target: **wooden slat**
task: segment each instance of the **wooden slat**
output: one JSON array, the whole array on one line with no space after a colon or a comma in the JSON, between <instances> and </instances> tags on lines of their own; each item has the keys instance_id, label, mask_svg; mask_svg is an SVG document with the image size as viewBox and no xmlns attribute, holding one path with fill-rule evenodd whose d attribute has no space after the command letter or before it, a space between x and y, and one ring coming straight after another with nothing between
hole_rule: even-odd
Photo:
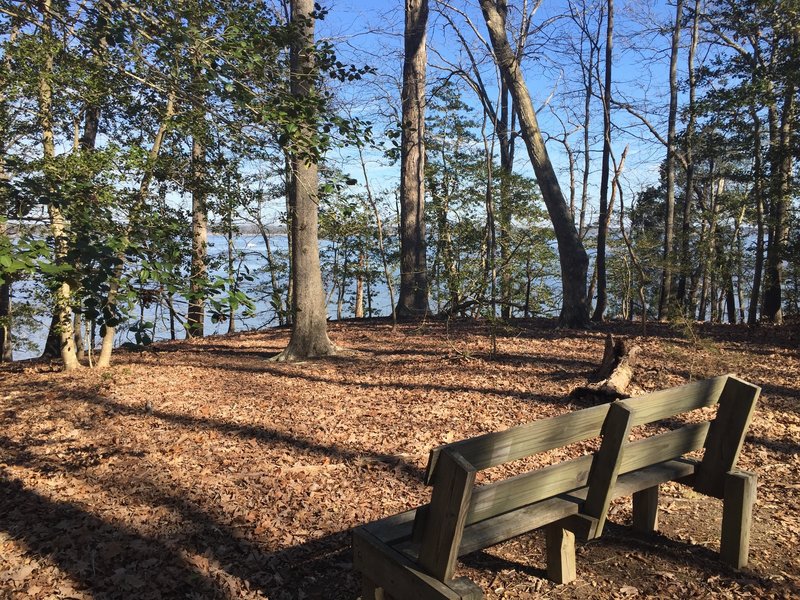
<instances>
[{"instance_id":1,"label":"wooden slat","mask_svg":"<svg viewBox=\"0 0 800 600\"><path fill-rule=\"evenodd\" d=\"M453 600L478 599L482 596L480 589L473 585L473 594L455 591L448 586L420 570L418 566L401 553L394 550L369 533L365 528L361 527L353 531L353 567L365 574L378 586L382 587L388 595L397 598L412 598L422 600Z\"/></svg>"},{"instance_id":2,"label":"wooden slat","mask_svg":"<svg viewBox=\"0 0 800 600\"><path fill-rule=\"evenodd\" d=\"M632 412L624 401L618 401L611 405L603 428L601 445L594 459L588 481L588 488L587 498L581 512L595 519L594 530L589 533L589 537L593 538L601 535L622 460L623 447L627 444L632 425Z\"/></svg>"},{"instance_id":3,"label":"wooden slat","mask_svg":"<svg viewBox=\"0 0 800 600\"><path fill-rule=\"evenodd\" d=\"M375 521L369 523L362 526L373 535L388 544L393 544L410 537L412 532L413 524L417 513L422 507L400 513Z\"/></svg>"},{"instance_id":4,"label":"wooden slat","mask_svg":"<svg viewBox=\"0 0 800 600\"><path fill-rule=\"evenodd\" d=\"M614 498L630 496L635 492L667 482L682 479L694 475L698 462L686 459L677 459L654 465L650 467L619 476L614 491Z\"/></svg>"},{"instance_id":5,"label":"wooden slat","mask_svg":"<svg viewBox=\"0 0 800 600\"><path fill-rule=\"evenodd\" d=\"M692 383L679 387L658 391L626 400L629 406L634 412L633 426L635 426L671 417L678 414L700 408L714 406L717 402L729 376L724 375L717 377Z\"/></svg>"},{"instance_id":6,"label":"wooden slat","mask_svg":"<svg viewBox=\"0 0 800 600\"><path fill-rule=\"evenodd\" d=\"M453 574L475 480L476 470L461 456L450 449L440 454L426 526L423 530L419 558L420 565L428 572L441 581L451 579Z\"/></svg>"},{"instance_id":7,"label":"wooden slat","mask_svg":"<svg viewBox=\"0 0 800 600\"><path fill-rule=\"evenodd\" d=\"M724 492L725 474L735 468L760 392L760 387L751 384L735 377L731 376L727 381L720 399L716 417L712 423L705 442L705 452L697 475L696 490L705 494L721 498Z\"/></svg>"},{"instance_id":8,"label":"wooden slat","mask_svg":"<svg viewBox=\"0 0 800 600\"><path fill-rule=\"evenodd\" d=\"M493 467L538 453L599 436L609 406L605 404L530 423L499 432L489 433L436 448L431 451L425 480L427 484L431 483L439 455L444 449L450 449L459 453L478 470Z\"/></svg>"},{"instance_id":9,"label":"wooden slat","mask_svg":"<svg viewBox=\"0 0 800 600\"><path fill-rule=\"evenodd\" d=\"M569 498L555 497L522 508L466 527L459 550L459 556L465 555L537 529L551 523L578 513L581 502Z\"/></svg>"},{"instance_id":10,"label":"wooden slat","mask_svg":"<svg viewBox=\"0 0 800 600\"><path fill-rule=\"evenodd\" d=\"M594 455L586 455L578 458L526 473L491 484L478 487L474 490L466 521L467 524L472 524L566 492L574 490L586 485Z\"/></svg>"},{"instance_id":11,"label":"wooden slat","mask_svg":"<svg viewBox=\"0 0 800 600\"><path fill-rule=\"evenodd\" d=\"M709 421L685 425L681 428L632 442L623 451L622 462L620 472L625 473L669 460L676 459L688 453L702 448L710 425Z\"/></svg>"}]
</instances>

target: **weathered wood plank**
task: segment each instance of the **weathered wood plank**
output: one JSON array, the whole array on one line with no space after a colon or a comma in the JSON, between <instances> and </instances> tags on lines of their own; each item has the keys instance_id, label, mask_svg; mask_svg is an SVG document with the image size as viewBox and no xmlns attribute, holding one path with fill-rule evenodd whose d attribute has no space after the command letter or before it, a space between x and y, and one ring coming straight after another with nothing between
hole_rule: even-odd
<instances>
[{"instance_id":1,"label":"weathered wood plank","mask_svg":"<svg viewBox=\"0 0 800 600\"><path fill-rule=\"evenodd\" d=\"M658 463L678 458L688 453L703 447L710 424L709 422L700 422L686 425L677 429L632 442L624 448L620 472L625 473Z\"/></svg>"},{"instance_id":2,"label":"weathered wood plank","mask_svg":"<svg viewBox=\"0 0 800 600\"><path fill-rule=\"evenodd\" d=\"M671 417L678 414L700 408L713 406L717 403L729 376L725 375L710 379L699 381L682 386L654 392L626 400L630 409L634 411L633 427Z\"/></svg>"},{"instance_id":3,"label":"weathered wood plank","mask_svg":"<svg viewBox=\"0 0 800 600\"><path fill-rule=\"evenodd\" d=\"M576 579L575 540L575 534L556 523L549 525L546 529L546 554L548 579L558 584L567 583Z\"/></svg>"},{"instance_id":4,"label":"weathered wood plank","mask_svg":"<svg viewBox=\"0 0 800 600\"><path fill-rule=\"evenodd\" d=\"M452 578L475 481L476 469L459 454L449 449L440 455L427 520L427 526L423 529L419 559L419 565L442 582Z\"/></svg>"},{"instance_id":5,"label":"weathered wood plank","mask_svg":"<svg viewBox=\"0 0 800 600\"><path fill-rule=\"evenodd\" d=\"M422 600L476 600L482 597L481 589L472 584L470 593L461 590L466 590L470 582L461 581L458 592L420 570L418 566L405 556L389 547L362 527L353 530L353 567L362 573L366 573L373 582L384 589L384 593L399 599L412 598Z\"/></svg>"},{"instance_id":6,"label":"weathered wood plank","mask_svg":"<svg viewBox=\"0 0 800 600\"><path fill-rule=\"evenodd\" d=\"M601 445L594 459L588 481L588 489L586 501L581 512L592 518L596 519L595 530L589 532L589 537L593 538L602 534L608 508L613 495L614 489L622 460L623 447L627 444L632 425L633 413L624 401L617 401L611 405L603 428Z\"/></svg>"},{"instance_id":7,"label":"weathered wood plank","mask_svg":"<svg viewBox=\"0 0 800 600\"><path fill-rule=\"evenodd\" d=\"M726 473L724 481L724 496L720 556L724 562L738 569L747 565L748 561L750 533L752 521L752 511L756 496L757 478L754 473L739 471Z\"/></svg>"},{"instance_id":8,"label":"weathered wood plank","mask_svg":"<svg viewBox=\"0 0 800 600\"><path fill-rule=\"evenodd\" d=\"M634 530L644 533L649 533L657 530L658 524L658 510L659 486L653 486L637 492L633 492L632 507L632 525Z\"/></svg>"},{"instance_id":9,"label":"weathered wood plank","mask_svg":"<svg viewBox=\"0 0 800 600\"><path fill-rule=\"evenodd\" d=\"M431 451L425 480L428 485L432 482L439 454L447 448L459 453L479 471L541 452L599 436L609 405L601 405L578 411L530 423L499 432L490 433L436 448Z\"/></svg>"},{"instance_id":10,"label":"weathered wood plank","mask_svg":"<svg viewBox=\"0 0 800 600\"><path fill-rule=\"evenodd\" d=\"M646 468L619 476L614 491L614 498L630 496L635 492L667 482L677 480L693 475L698 463L688 459L678 459L668 461Z\"/></svg>"},{"instance_id":11,"label":"weathered wood plank","mask_svg":"<svg viewBox=\"0 0 800 600\"><path fill-rule=\"evenodd\" d=\"M482 521L465 528L459 552L460 556L488 547L578 513L580 502L573 499L557 497L542 501L505 514Z\"/></svg>"},{"instance_id":12,"label":"weathered wood plank","mask_svg":"<svg viewBox=\"0 0 800 600\"><path fill-rule=\"evenodd\" d=\"M424 507L419 508L400 513L363 525L362 527L384 542L391 545L411 537L413 524L418 511Z\"/></svg>"},{"instance_id":13,"label":"weathered wood plank","mask_svg":"<svg viewBox=\"0 0 800 600\"><path fill-rule=\"evenodd\" d=\"M729 376L720 398L716 417L712 423L705 442L705 451L702 462L698 470L696 486L697 491L720 499L724 492L724 484L726 473L734 469L740 453L761 389L736 377Z\"/></svg>"},{"instance_id":14,"label":"weathered wood plank","mask_svg":"<svg viewBox=\"0 0 800 600\"><path fill-rule=\"evenodd\" d=\"M594 455L586 455L575 459L526 473L501 481L475 488L468 512L466 523L471 524L496 516L535 502L583 487L587 482Z\"/></svg>"}]
</instances>

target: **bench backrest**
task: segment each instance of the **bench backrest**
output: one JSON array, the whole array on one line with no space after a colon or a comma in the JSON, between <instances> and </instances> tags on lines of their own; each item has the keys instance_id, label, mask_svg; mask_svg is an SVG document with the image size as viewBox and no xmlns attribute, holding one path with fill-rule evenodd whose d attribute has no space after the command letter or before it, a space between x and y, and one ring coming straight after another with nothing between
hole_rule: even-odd
<instances>
[{"instance_id":1,"label":"bench backrest","mask_svg":"<svg viewBox=\"0 0 800 600\"><path fill-rule=\"evenodd\" d=\"M703 459L697 470L696 489L707 494L721 498L724 474L735 466L760 389L731 375L711 379L586 409L445 445L431 451L425 482L434 486L430 506L417 514L422 527L419 563L442 581L452 576L464 527L552 497L589 486L581 513L593 520L601 531L618 475L677 458L705 447ZM475 488L475 476L478 471L593 438L602 436L599 451ZM667 419L683 413L720 404L713 421L695 423L633 442L628 439L633 427Z\"/></svg>"}]
</instances>

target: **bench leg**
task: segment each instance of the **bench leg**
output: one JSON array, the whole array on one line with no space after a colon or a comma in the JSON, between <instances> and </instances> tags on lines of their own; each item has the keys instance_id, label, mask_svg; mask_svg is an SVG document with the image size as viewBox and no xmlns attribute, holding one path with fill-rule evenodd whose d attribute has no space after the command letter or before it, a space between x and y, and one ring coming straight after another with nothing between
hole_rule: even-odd
<instances>
[{"instance_id":1,"label":"bench leg","mask_svg":"<svg viewBox=\"0 0 800 600\"><path fill-rule=\"evenodd\" d=\"M756 494L756 474L738 471L732 471L725 474L722 526L720 549L721 560L731 566L738 569L746 566L748 561L750 531L752 519L752 511Z\"/></svg>"},{"instance_id":2,"label":"bench leg","mask_svg":"<svg viewBox=\"0 0 800 600\"><path fill-rule=\"evenodd\" d=\"M546 527L546 539L547 573L548 579L558 584L567 583L576 579L575 538L574 533L562 527L557 522Z\"/></svg>"},{"instance_id":3,"label":"bench leg","mask_svg":"<svg viewBox=\"0 0 800 600\"><path fill-rule=\"evenodd\" d=\"M658 509L659 489L658 485L633 493L633 529L638 532L647 533L656 531L658 526Z\"/></svg>"},{"instance_id":4,"label":"bench leg","mask_svg":"<svg viewBox=\"0 0 800 600\"><path fill-rule=\"evenodd\" d=\"M374 582L366 577L362 577L362 591L361 600L388 600L388 597L384 593L384 588L376 586Z\"/></svg>"}]
</instances>

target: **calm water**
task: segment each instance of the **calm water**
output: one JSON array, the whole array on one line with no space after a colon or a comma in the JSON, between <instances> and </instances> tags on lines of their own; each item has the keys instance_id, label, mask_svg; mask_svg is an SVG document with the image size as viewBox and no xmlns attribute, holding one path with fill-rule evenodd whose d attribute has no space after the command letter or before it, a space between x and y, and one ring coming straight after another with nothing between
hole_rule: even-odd
<instances>
[{"instance_id":1,"label":"calm water","mask_svg":"<svg viewBox=\"0 0 800 600\"><path fill-rule=\"evenodd\" d=\"M267 264L265 243L260 236L241 235L234 239L234 245L237 252L237 262L243 273L248 269L255 280L251 282L243 281L241 286L255 302L254 315L244 317L242 309L237 312L236 331L259 329L279 324L270 301L269 274L264 270ZM32 344L32 348L21 348L15 345L14 358L18 360L39 356L44 347L50 315L37 315L35 324L24 334ZM155 324L155 340L170 339L169 312L165 306L154 303L144 309L143 320ZM383 316L391 314L388 290L382 281L371 284L373 316ZM140 319L140 309L138 305L132 308L129 320L118 328L116 345L135 341L135 335L129 328ZM227 241L223 236L211 235L209 239L209 255L214 259L224 259L227 265ZM206 310L205 335L228 333L228 321L215 323L212 319L211 310ZM346 318L354 316L351 305L355 295L355 281L350 281L346 290L342 316ZM269 240L273 253L285 255L287 248L287 237L282 235L275 235ZM338 291L330 299L328 306L329 317L336 318ZM181 314L186 313L186 301L177 297L174 301L176 311ZM19 297L26 296L25 282L15 284L14 294ZM330 273L324 273L324 282L327 295L333 287ZM176 337L183 338L185 334L182 326L176 322ZM227 276L223 268L212 269L212 275ZM323 246L331 249L330 243L322 242ZM278 283L285 285L285 280ZM367 308L365 298L365 313Z\"/></svg>"}]
</instances>

